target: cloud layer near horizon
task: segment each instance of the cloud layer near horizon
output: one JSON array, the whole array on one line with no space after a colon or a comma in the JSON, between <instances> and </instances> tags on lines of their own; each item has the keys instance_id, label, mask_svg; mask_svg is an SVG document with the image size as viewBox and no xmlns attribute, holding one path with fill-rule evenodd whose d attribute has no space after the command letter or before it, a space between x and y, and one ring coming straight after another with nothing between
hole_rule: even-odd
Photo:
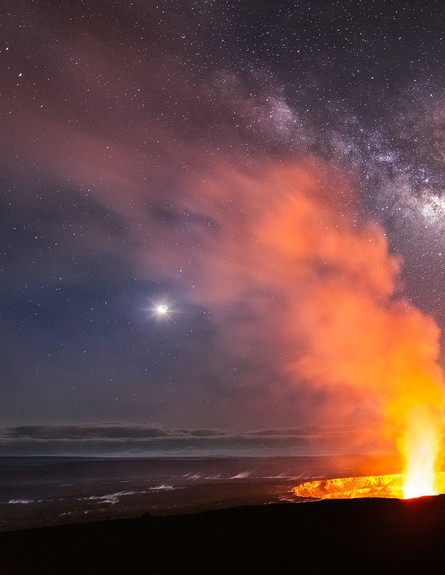
<instances>
[{"instance_id":1,"label":"cloud layer near horizon","mask_svg":"<svg viewBox=\"0 0 445 575\"><path fill-rule=\"evenodd\" d=\"M392 451L390 444L375 439L363 444L357 437L357 428L305 426L283 429L271 429L244 431L213 429L176 429L156 428L145 425L133 425L118 423L59 426L20 426L0 429L0 447L4 456L11 455L60 455L140 457L170 457L229 456L238 457L318 455L381 454ZM371 427L367 432L370 439L375 432Z\"/></svg>"}]
</instances>

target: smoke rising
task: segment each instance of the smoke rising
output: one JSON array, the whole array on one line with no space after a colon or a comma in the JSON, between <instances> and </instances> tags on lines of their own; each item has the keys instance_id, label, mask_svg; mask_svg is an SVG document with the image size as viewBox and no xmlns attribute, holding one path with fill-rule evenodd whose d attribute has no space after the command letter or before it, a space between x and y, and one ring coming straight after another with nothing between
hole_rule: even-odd
<instances>
[{"instance_id":1,"label":"smoke rising","mask_svg":"<svg viewBox=\"0 0 445 575\"><path fill-rule=\"evenodd\" d=\"M215 168L212 177L185 183L183 195L189 211L199 215L190 235L189 275L183 276L191 297L215 310L215 318L225 323L229 312L243 306L244 312L234 316L232 326L220 330L221 344L233 354L249 357L254 352L278 361L282 372L290 376L290 385L310 389L324 398L317 416L331 423L366 423L380 421L383 436L399 441L419 413L438 428L444 403L442 371L438 364L440 332L433 319L420 311L404 298L400 286L401 260L389 252L387 239L382 228L361 216L354 194L354 185L338 171L318 160L309 158L294 164L269 164L242 171L238 168ZM199 246L204 239L208 249L200 251Z\"/></svg>"}]
</instances>

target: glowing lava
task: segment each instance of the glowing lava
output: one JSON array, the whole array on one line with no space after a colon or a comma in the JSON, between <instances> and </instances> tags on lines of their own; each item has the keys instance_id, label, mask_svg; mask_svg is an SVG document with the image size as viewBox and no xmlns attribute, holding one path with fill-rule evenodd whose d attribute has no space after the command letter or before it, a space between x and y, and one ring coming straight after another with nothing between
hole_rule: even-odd
<instances>
[{"instance_id":1,"label":"glowing lava","mask_svg":"<svg viewBox=\"0 0 445 575\"><path fill-rule=\"evenodd\" d=\"M445 493L445 472L436 472L439 458L441 434L437 419L425 410L414 410L408 423L400 443L400 447L405 459L405 473L401 474L381 475L357 477L346 477L330 479L320 479L302 483L291 489L295 496L303 498L324 499L381 498L391 498L408 499Z\"/></svg>"},{"instance_id":2,"label":"glowing lava","mask_svg":"<svg viewBox=\"0 0 445 575\"><path fill-rule=\"evenodd\" d=\"M425 410L416 409L408 423L401 441L401 446L405 460L405 474L399 474L356 477L347 477L331 479L321 479L301 483L292 489L295 496L303 498L326 499L381 498L391 498L408 499L445 493L445 472L437 472L438 458L441 435L437 419Z\"/></svg>"},{"instance_id":3,"label":"glowing lava","mask_svg":"<svg viewBox=\"0 0 445 575\"><path fill-rule=\"evenodd\" d=\"M435 493L421 493L414 495L406 495L404 484L404 476L400 474L359 477L350 477L330 479L322 479L302 483L291 489L295 496L303 498L324 499L380 498L408 498L434 494L445 493L445 472L436 473L434 479Z\"/></svg>"},{"instance_id":4,"label":"glowing lava","mask_svg":"<svg viewBox=\"0 0 445 575\"><path fill-rule=\"evenodd\" d=\"M403 498L407 499L427 495L435 495L441 492L437 482L440 446L442 436L439 416L432 411L424 408L417 408L410 412L402 443L400 447L405 460L405 469L403 485Z\"/></svg>"},{"instance_id":5,"label":"glowing lava","mask_svg":"<svg viewBox=\"0 0 445 575\"><path fill-rule=\"evenodd\" d=\"M408 499L445 493L445 472L439 472L441 445L443 436L440 412L430 407L418 406L410 410L405 420L405 425L397 443L404 460L404 473L398 474L355 477L344 477L332 479L320 479L302 483L291 489L295 496L303 498L326 499L377 498L391 498Z\"/></svg>"}]
</instances>

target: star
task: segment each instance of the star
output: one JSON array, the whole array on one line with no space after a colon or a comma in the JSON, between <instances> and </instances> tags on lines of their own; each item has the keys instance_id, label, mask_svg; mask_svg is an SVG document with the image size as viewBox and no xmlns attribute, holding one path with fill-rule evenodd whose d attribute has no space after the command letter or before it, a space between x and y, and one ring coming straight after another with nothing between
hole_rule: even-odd
<instances>
[{"instance_id":1,"label":"star","mask_svg":"<svg viewBox=\"0 0 445 575\"><path fill-rule=\"evenodd\" d=\"M157 314L162 315L166 315L168 311L169 310L168 305L164 304L159 304L161 305L157 305L156 310Z\"/></svg>"}]
</instances>

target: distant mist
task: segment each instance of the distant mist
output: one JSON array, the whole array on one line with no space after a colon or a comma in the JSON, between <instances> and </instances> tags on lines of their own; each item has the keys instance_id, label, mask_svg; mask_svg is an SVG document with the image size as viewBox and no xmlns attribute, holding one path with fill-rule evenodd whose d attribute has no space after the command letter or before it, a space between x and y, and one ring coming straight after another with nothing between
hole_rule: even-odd
<instances>
[{"instance_id":1,"label":"distant mist","mask_svg":"<svg viewBox=\"0 0 445 575\"><path fill-rule=\"evenodd\" d=\"M361 436L354 427L333 427L305 426L290 428L243 431L211 429L171 429L141 425L132 425L119 423L68 425L33 425L10 427L0 429L0 449L3 456L59 455L64 456L117 456L121 457L156 456L190 457L203 456L207 457L236 456L290 456L362 453L364 446L355 439ZM378 441L367 444L365 452L370 453L380 453L388 451L388 446ZM372 436L372 430L368 430L368 436Z\"/></svg>"}]
</instances>

